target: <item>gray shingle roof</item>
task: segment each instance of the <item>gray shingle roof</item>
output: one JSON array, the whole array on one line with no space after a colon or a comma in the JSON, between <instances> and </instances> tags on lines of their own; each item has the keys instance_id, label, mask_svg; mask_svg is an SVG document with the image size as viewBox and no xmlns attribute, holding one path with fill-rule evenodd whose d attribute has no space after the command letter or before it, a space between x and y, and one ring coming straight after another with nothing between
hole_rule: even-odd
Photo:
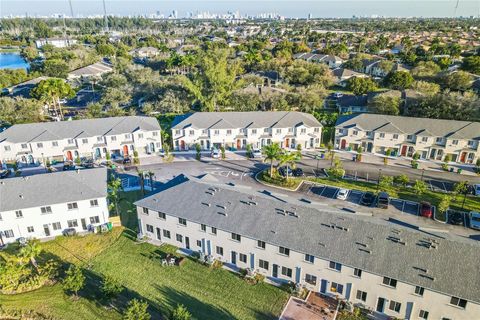
<instances>
[{"instance_id":1,"label":"gray shingle roof","mask_svg":"<svg viewBox=\"0 0 480 320\"><path fill-rule=\"evenodd\" d=\"M0 142L5 141L13 143L48 141L55 140L72 138L111 135L134 132L140 129L147 131L154 130L160 130L160 126L157 120L152 117L129 116L127 117L117 117L79 120L55 122L46 122L15 125L0 133Z\"/></svg>"},{"instance_id":2,"label":"gray shingle roof","mask_svg":"<svg viewBox=\"0 0 480 320\"><path fill-rule=\"evenodd\" d=\"M195 178L179 176L166 185L162 191L135 203L136 205L203 224L275 245L287 247L293 250L361 269L382 276L387 276L408 283L476 302L480 302L480 274L474 271L480 264L480 245L471 240L460 239L456 241L430 233L409 229L383 221L374 220L370 217L355 216L323 207L317 210L313 204L308 207L300 202L295 203L269 198L261 194L217 184L208 179L204 182ZM297 217L279 214L280 210L295 212ZM223 211L226 215L218 214Z\"/></svg>"},{"instance_id":3,"label":"gray shingle roof","mask_svg":"<svg viewBox=\"0 0 480 320\"><path fill-rule=\"evenodd\" d=\"M376 114L356 114L354 115L341 116L337 121L336 126L345 128L357 126L367 131L371 131L378 130L382 132L393 133L418 134L425 132L435 137L448 137L460 139L480 139L480 122L459 121L438 119L420 118L395 116Z\"/></svg>"},{"instance_id":4,"label":"gray shingle roof","mask_svg":"<svg viewBox=\"0 0 480 320\"><path fill-rule=\"evenodd\" d=\"M25 177L11 178L0 180L0 212L29 208L70 202L84 200L106 197L107 193L107 172L106 168L96 168L74 171L67 171L45 174L41 174Z\"/></svg>"},{"instance_id":5,"label":"gray shingle roof","mask_svg":"<svg viewBox=\"0 0 480 320\"><path fill-rule=\"evenodd\" d=\"M295 112L291 111L263 112L257 112L198 112L182 116L176 117L173 124L172 129L182 129L190 127L199 128L213 128L217 129L238 128L260 128L271 127L276 128L293 127L301 123L309 127L322 127L319 121L315 119L313 115L307 113Z\"/></svg>"}]
</instances>

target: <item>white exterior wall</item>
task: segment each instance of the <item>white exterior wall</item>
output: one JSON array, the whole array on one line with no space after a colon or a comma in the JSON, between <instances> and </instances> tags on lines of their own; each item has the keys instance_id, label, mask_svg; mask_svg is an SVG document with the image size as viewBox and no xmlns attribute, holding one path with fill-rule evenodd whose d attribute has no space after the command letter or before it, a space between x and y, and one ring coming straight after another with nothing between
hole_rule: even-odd
<instances>
[{"instance_id":1,"label":"white exterior wall","mask_svg":"<svg viewBox=\"0 0 480 320\"><path fill-rule=\"evenodd\" d=\"M367 152L366 144L369 142L373 143L372 153L384 154L386 149L397 150L397 155L402 154L402 150L406 145L406 156L411 156L414 152L418 152L423 159L429 159L443 161L445 155L450 154L454 162L474 163L480 156L480 144L478 140L455 139L442 137L434 137L422 135L413 135L398 133L396 139L393 133L383 133L385 137L381 137L381 131L372 132L370 137L374 139L366 142L367 132L362 129L357 127L348 129L337 127L335 133L335 149L342 149L342 140L345 140L345 148L349 147L350 144L355 145L362 145L364 152ZM437 142L437 138L443 139ZM357 130L357 135L353 134ZM422 141L424 137L427 141ZM407 139L410 135L411 139Z\"/></svg>"},{"instance_id":2,"label":"white exterior wall","mask_svg":"<svg viewBox=\"0 0 480 320\"><path fill-rule=\"evenodd\" d=\"M69 143L69 139L16 143L0 142L0 162L10 161L31 162L32 157L35 162L42 162L48 160L66 160L70 151L73 159L76 159L76 151L79 156L93 157L98 158L96 154L97 147L100 152L100 158L105 158L105 150L111 153L118 152L123 155L123 146L127 144L129 151L129 155L133 155L133 150L137 150L140 157L147 156L151 151L151 143L153 143L154 151L158 151L162 148L160 131L144 131L140 130L133 133L126 133L132 136L127 139L124 134L88 137L83 137L72 139L74 143ZM83 139L87 139L87 143L84 143ZM59 146L54 146L54 141ZM22 145L27 147L23 149ZM39 144L42 144L41 148Z\"/></svg>"},{"instance_id":3,"label":"white exterior wall","mask_svg":"<svg viewBox=\"0 0 480 320\"><path fill-rule=\"evenodd\" d=\"M179 225L177 217L167 215L165 220L158 218L158 213L150 209L148 214L143 213L143 208L137 206L137 212L142 233L150 238L153 244L167 243L182 248L186 248L185 237L189 237L190 249L197 252L204 250L208 254L207 242L210 241L211 254L214 258L226 263L231 263L232 251L236 252L236 266L243 268L251 268L253 259L253 270L273 280L279 281L284 280L297 282L297 272L299 272L299 283L306 286L310 290L321 291L321 280L328 280L325 294L336 295L355 304L360 304L374 310L377 306L378 298L387 299L383 313L398 318L407 318L407 304L411 306L411 312L410 319L419 319L420 310L429 311L428 319L476 319L480 313L480 304L469 301L465 309L450 305L451 296L425 289L423 297L415 294L415 285L405 283L398 281L395 289L383 284L383 276L370 273L362 270L361 278L354 276L354 267L342 265L340 272L329 268L329 261L316 257L313 264L304 260L305 254L291 250L288 257L279 253L278 247L267 243L265 249L258 248L256 240L241 236L241 242L233 240L230 233L218 229L216 235L211 233L211 227L206 225L206 232L201 230L201 225L187 220L187 226ZM333 282L343 285L343 294L338 294L330 289ZM395 301L401 303L400 313L389 309L390 301ZM305 283L305 274L315 275L317 280L315 285ZM367 298L365 302L356 299L357 290L367 292ZM292 277L282 276L281 271L282 266L292 269ZM259 259L269 262L269 270L264 270L259 267ZM279 266L277 279L272 278L273 263ZM247 262L243 263L239 259L239 253L246 254ZM223 248L223 256L219 256L216 252L217 245ZM164 237L163 230L170 230L170 239ZM183 236L182 244L176 240L176 233ZM157 239L156 228L161 230L161 240ZM153 226L153 233L147 232L147 224ZM198 239L204 244L204 249L196 244ZM348 299L348 287L351 287Z\"/></svg>"},{"instance_id":4,"label":"white exterior wall","mask_svg":"<svg viewBox=\"0 0 480 320\"><path fill-rule=\"evenodd\" d=\"M20 209L23 217L16 218L16 210L0 212L0 231L13 230L13 237L8 237L2 236L4 243L8 243L15 242L19 237L43 239L41 238L53 237L61 235L64 230L69 228L67 221L72 220L77 220L76 232L81 232L85 231L82 227L81 218L86 219L86 225L98 225L108 222L109 215L107 201L105 197L103 198L96 198L98 206L91 207L90 200L96 200L92 199L79 201L71 201L77 203L78 209L68 210L67 203L53 204L47 206L51 207L52 213L41 214L41 207L24 208ZM61 228L57 230L53 230L52 224L60 221ZM45 235L44 225L49 225L50 236ZM97 216L99 219L99 223L91 223L90 218ZM28 227L34 227L34 232L28 232Z\"/></svg>"},{"instance_id":5,"label":"white exterior wall","mask_svg":"<svg viewBox=\"0 0 480 320\"><path fill-rule=\"evenodd\" d=\"M196 143L203 143L204 150L210 149L215 145L222 145L226 147L234 147L238 149L245 149L247 144L251 144L255 148L260 148L264 145L274 142L278 142L282 148L287 148L287 138L289 148L296 148L296 144L301 144L303 149L310 149L319 147L321 140L321 127L307 127L301 124L300 126L287 128L252 128L245 129L241 128L223 129L198 129L194 128L180 129L173 129L172 132L173 145L175 150L194 150ZM310 139L314 139L312 144ZM240 140L240 144L237 144L238 140Z\"/></svg>"}]
</instances>

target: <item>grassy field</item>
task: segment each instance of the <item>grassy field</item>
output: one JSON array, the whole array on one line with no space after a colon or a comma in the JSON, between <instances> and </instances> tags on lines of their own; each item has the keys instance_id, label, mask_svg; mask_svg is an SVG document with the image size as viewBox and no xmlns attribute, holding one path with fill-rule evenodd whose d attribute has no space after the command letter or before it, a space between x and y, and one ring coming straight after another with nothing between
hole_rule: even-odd
<instances>
[{"instance_id":1,"label":"grassy field","mask_svg":"<svg viewBox=\"0 0 480 320\"><path fill-rule=\"evenodd\" d=\"M178 303L183 304L190 310L195 319L277 319L289 295L280 289L264 283L251 285L236 275L223 269L213 269L188 259L180 267L161 267L161 258L168 253L175 252L176 248L169 246L158 247L145 243L135 242L136 231L122 227L115 228L110 233L67 238L61 237L41 245L44 250L43 257L54 258L66 263L72 263L83 266L88 285L80 293L80 299L75 301L64 293L60 284L55 285L20 295L0 296L0 306L5 310L33 310L57 319L120 319L123 309L127 302L133 298L143 299L149 303L152 319L160 319L161 315L167 315ZM126 289L115 301L105 301L100 292L101 278L107 274L119 280ZM122 202L122 224L133 225L137 219L133 214L131 202L140 196L139 192L129 192L124 194L126 200Z\"/></svg>"}]
</instances>

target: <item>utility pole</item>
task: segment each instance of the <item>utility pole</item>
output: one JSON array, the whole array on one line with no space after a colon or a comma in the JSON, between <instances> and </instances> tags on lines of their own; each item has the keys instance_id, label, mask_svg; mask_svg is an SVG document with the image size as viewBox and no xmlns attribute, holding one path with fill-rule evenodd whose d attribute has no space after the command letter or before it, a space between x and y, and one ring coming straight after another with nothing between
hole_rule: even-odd
<instances>
[{"instance_id":1,"label":"utility pole","mask_svg":"<svg viewBox=\"0 0 480 320\"><path fill-rule=\"evenodd\" d=\"M108 27L108 20L106 8L105 0L103 0L104 17L105 28L105 32L108 32L109 28Z\"/></svg>"},{"instance_id":2,"label":"utility pole","mask_svg":"<svg viewBox=\"0 0 480 320\"><path fill-rule=\"evenodd\" d=\"M74 18L74 15L73 8L71 0L69 0L69 4L70 10L71 18Z\"/></svg>"}]
</instances>

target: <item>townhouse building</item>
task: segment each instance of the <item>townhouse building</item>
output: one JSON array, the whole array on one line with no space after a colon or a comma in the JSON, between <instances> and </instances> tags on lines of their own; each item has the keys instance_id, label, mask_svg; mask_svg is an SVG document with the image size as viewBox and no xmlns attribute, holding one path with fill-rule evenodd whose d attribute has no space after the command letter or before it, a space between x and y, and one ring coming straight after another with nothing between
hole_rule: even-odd
<instances>
[{"instance_id":1,"label":"townhouse building","mask_svg":"<svg viewBox=\"0 0 480 320\"><path fill-rule=\"evenodd\" d=\"M412 157L414 153L418 153L421 159L426 159L443 161L448 154L453 162L473 164L480 156L480 122L475 122L420 118L372 114L356 114L352 115L342 116L337 120L335 132L335 148L342 150L356 150L360 145L365 152L383 154L390 150L393 156L403 156Z\"/></svg>"},{"instance_id":2,"label":"townhouse building","mask_svg":"<svg viewBox=\"0 0 480 320\"><path fill-rule=\"evenodd\" d=\"M250 143L255 149L276 142L283 148L296 148L299 144L304 149L311 149L320 146L322 125L311 114L289 111L280 111L276 112L199 112L177 117L172 126L172 135L174 150L184 150L195 149L195 144L199 144L204 151L223 146L227 148L244 149Z\"/></svg>"},{"instance_id":3,"label":"townhouse building","mask_svg":"<svg viewBox=\"0 0 480 320\"><path fill-rule=\"evenodd\" d=\"M269 198L263 195L216 183L210 180L179 176L166 184L160 192L136 202L140 232L149 238L151 243L159 245L165 243L176 246L187 252L198 252L202 259L221 261L232 269L241 268L263 275L269 280L276 283L290 281L300 286L362 306L388 316L404 319L475 319L480 313L480 278L476 272L471 272L480 264L479 244L474 241L449 238L428 232L411 229L368 217L352 215L312 203L308 205L299 201Z\"/></svg>"},{"instance_id":4,"label":"townhouse building","mask_svg":"<svg viewBox=\"0 0 480 320\"><path fill-rule=\"evenodd\" d=\"M107 172L106 167L86 170L68 171L5 179L0 181L0 246L5 244L14 242L21 238L35 238L40 239L61 236L65 229L74 229L78 232L86 232L92 226L97 226L108 222L109 215L107 201Z\"/></svg>"},{"instance_id":5,"label":"townhouse building","mask_svg":"<svg viewBox=\"0 0 480 320\"><path fill-rule=\"evenodd\" d=\"M17 161L21 163L44 163L48 160L53 161L72 161L79 157L91 157L97 159L104 159L109 152L112 156L131 156L136 149L140 157L152 154L161 149L161 137L160 126L155 118L135 116L122 117L103 118L54 122L47 122L15 125L0 133L0 163Z\"/></svg>"},{"instance_id":6,"label":"townhouse building","mask_svg":"<svg viewBox=\"0 0 480 320\"><path fill-rule=\"evenodd\" d=\"M343 64L344 60L338 56L321 54L311 53L298 53L293 55L294 60L295 59L300 59L308 62L321 63L325 64L330 68L332 69L340 67Z\"/></svg>"}]
</instances>

